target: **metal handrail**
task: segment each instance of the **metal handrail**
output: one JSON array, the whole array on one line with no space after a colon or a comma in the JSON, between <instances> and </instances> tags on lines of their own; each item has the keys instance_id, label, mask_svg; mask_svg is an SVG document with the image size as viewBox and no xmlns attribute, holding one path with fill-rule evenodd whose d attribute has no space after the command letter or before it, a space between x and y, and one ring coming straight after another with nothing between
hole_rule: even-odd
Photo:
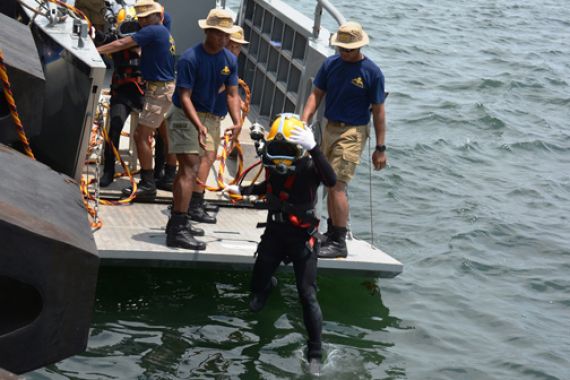
<instances>
[{"instance_id":1,"label":"metal handrail","mask_svg":"<svg viewBox=\"0 0 570 380\"><path fill-rule=\"evenodd\" d=\"M314 23L313 28L313 37L318 38L320 32L321 22L321 18L323 9L329 12L329 13L338 23L340 25L345 24L346 20L342 14L338 10L334 5L327 0L317 0L317 5L315 11Z\"/></svg>"}]
</instances>

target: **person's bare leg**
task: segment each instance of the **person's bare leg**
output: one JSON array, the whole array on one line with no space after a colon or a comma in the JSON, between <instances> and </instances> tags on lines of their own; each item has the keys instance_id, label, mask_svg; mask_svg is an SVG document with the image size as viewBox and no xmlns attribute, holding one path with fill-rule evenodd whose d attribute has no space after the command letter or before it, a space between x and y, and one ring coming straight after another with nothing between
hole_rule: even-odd
<instances>
[{"instance_id":1,"label":"person's bare leg","mask_svg":"<svg viewBox=\"0 0 570 380\"><path fill-rule=\"evenodd\" d=\"M167 131L166 126L166 124L163 120L163 122L159 128L159 133L163 141L164 145L164 149L166 157L166 164L172 166L176 166L177 162L177 158L175 154L171 154L167 152L169 152L169 143Z\"/></svg>"},{"instance_id":2,"label":"person's bare leg","mask_svg":"<svg viewBox=\"0 0 570 380\"><path fill-rule=\"evenodd\" d=\"M217 153L213 152L208 152L203 156L201 157L200 162L200 167L198 173L198 178L202 183L206 183L208 177L212 166L215 161L215 154ZM204 192L205 187L199 184L195 189L196 192Z\"/></svg>"},{"instance_id":3,"label":"person's bare leg","mask_svg":"<svg viewBox=\"0 0 570 380\"><path fill-rule=\"evenodd\" d=\"M134 137L136 145L139 162L142 170L153 170L153 157L151 144L149 142L154 135L155 129L139 124L135 131Z\"/></svg>"},{"instance_id":4,"label":"person's bare leg","mask_svg":"<svg viewBox=\"0 0 570 380\"><path fill-rule=\"evenodd\" d=\"M186 213L190 203L196 180L196 175L199 169L200 159L197 154L179 154L175 156L180 164L179 169L174 181L173 190L173 211L179 213Z\"/></svg>"},{"instance_id":5,"label":"person's bare leg","mask_svg":"<svg viewBox=\"0 0 570 380\"><path fill-rule=\"evenodd\" d=\"M332 220L334 226L341 227L346 227L348 221L349 209L349 205L347 196L346 191L346 183L342 181L337 181L336 185L332 188L328 188L328 198L327 202L328 206L329 214Z\"/></svg>"}]
</instances>

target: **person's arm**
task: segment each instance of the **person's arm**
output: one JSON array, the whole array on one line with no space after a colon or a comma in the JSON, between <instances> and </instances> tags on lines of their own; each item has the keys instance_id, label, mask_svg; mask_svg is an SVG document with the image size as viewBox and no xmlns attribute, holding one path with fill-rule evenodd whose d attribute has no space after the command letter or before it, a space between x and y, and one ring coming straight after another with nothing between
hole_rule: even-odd
<instances>
[{"instance_id":1,"label":"person's arm","mask_svg":"<svg viewBox=\"0 0 570 380\"><path fill-rule=\"evenodd\" d=\"M301 118L301 120L308 124L321 103L321 101L326 92L316 87L314 87L305 104Z\"/></svg>"},{"instance_id":2,"label":"person's arm","mask_svg":"<svg viewBox=\"0 0 570 380\"><path fill-rule=\"evenodd\" d=\"M137 42L130 36L122 38L101 46L96 49L101 54L110 54L137 46Z\"/></svg>"},{"instance_id":3,"label":"person's arm","mask_svg":"<svg viewBox=\"0 0 570 380\"><path fill-rule=\"evenodd\" d=\"M177 87L175 91L179 91L180 99L183 111L188 119L193 123L197 130L199 135L199 144L201 148L205 150L206 148L207 129L201 122L199 118L196 110L192 102L191 98L192 90L187 88L183 88Z\"/></svg>"},{"instance_id":4,"label":"person's arm","mask_svg":"<svg viewBox=\"0 0 570 380\"><path fill-rule=\"evenodd\" d=\"M227 99L228 105L228 110L234 124L226 129L226 133L231 131L232 137L231 135L232 141L236 141L239 137L241 130L242 126L241 115L241 99L238 90L238 86L226 86Z\"/></svg>"},{"instance_id":5,"label":"person's arm","mask_svg":"<svg viewBox=\"0 0 570 380\"><path fill-rule=\"evenodd\" d=\"M309 151L314 163L315 169L320 179L326 187L331 187L335 186L337 179L335 172L318 146L316 146Z\"/></svg>"},{"instance_id":6,"label":"person's arm","mask_svg":"<svg viewBox=\"0 0 570 380\"><path fill-rule=\"evenodd\" d=\"M372 104L372 115L376 138L376 146L381 145L385 145L386 123L385 109L384 102L380 104ZM386 152L380 152L375 148L372 156L372 160L375 170L381 170L386 166L387 162L387 156Z\"/></svg>"}]
</instances>

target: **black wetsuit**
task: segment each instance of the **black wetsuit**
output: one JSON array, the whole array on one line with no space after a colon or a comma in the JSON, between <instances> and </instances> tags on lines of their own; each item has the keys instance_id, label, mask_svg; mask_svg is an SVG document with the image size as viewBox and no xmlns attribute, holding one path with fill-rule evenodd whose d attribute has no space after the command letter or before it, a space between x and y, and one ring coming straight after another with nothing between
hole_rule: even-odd
<instances>
[{"instance_id":1,"label":"black wetsuit","mask_svg":"<svg viewBox=\"0 0 570 380\"><path fill-rule=\"evenodd\" d=\"M308 333L308 358L321 358L321 344L322 316L316 293L317 258L318 254L318 242L310 248L309 240L316 241L311 234L316 226L313 222L311 227L302 228L292 223L287 212L270 209L268 213L266 229L258 246L256 260L253 271L251 286L253 294L268 292L271 288L271 278L281 262L292 262L293 264L299 298L302 305L304 322ZM293 206L305 205L306 214L313 215L314 222L314 207L316 203L318 185L322 183L328 187L334 186L336 182L336 175L319 148L315 147L310 153L310 157L306 156L296 162L296 168L294 173L282 175L274 171L268 171L268 177L266 181L260 184L243 188L242 194L247 195L252 194L257 195L266 194L281 195L286 192L286 202ZM291 175L295 176L291 188L287 189L286 181ZM302 223L310 220L301 218Z\"/></svg>"}]
</instances>

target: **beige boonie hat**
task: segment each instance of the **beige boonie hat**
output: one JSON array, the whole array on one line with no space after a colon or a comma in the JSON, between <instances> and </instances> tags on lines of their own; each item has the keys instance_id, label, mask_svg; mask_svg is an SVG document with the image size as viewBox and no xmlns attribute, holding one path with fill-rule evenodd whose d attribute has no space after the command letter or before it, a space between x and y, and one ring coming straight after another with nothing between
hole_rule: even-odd
<instances>
[{"instance_id":1,"label":"beige boonie hat","mask_svg":"<svg viewBox=\"0 0 570 380\"><path fill-rule=\"evenodd\" d=\"M238 30L230 35L230 40L236 43L241 44L249 44L249 42L244 39L244 32L241 26L235 26L239 29Z\"/></svg>"},{"instance_id":2,"label":"beige boonie hat","mask_svg":"<svg viewBox=\"0 0 570 380\"><path fill-rule=\"evenodd\" d=\"M366 45L369 43L369 38L367 34L363 31L362 27L359 23L350 21L345 23L340 26L337 32L332 35L330 43L332 46L336 46L347 49L356 49Z\"/></svg>"},{"instance_id":3,"label":"beige boonie hat","mask_svg":"<svg viewBox=\"0 0 570 380\"><path fill-rule=\"evenodd\" d=\"M163 13L163 7L158 3L153 0L138 0L134 6L136 11L137 17L146 17L154 13Z\"/></svg>"},{"instance_id":4,"label":"beige boonie hat","mask_svg":"<svg viewBox=\"0 0 570 380\"><path fill-rule=\"evenodd\" d=\"M210 11L206 19L202 19L198 21L200 28L205 29L216 29L226 33L231 34L237 31L238 26L234 25L231 13L224 9L215 8Z\"/></svg>"}]
</instances>

